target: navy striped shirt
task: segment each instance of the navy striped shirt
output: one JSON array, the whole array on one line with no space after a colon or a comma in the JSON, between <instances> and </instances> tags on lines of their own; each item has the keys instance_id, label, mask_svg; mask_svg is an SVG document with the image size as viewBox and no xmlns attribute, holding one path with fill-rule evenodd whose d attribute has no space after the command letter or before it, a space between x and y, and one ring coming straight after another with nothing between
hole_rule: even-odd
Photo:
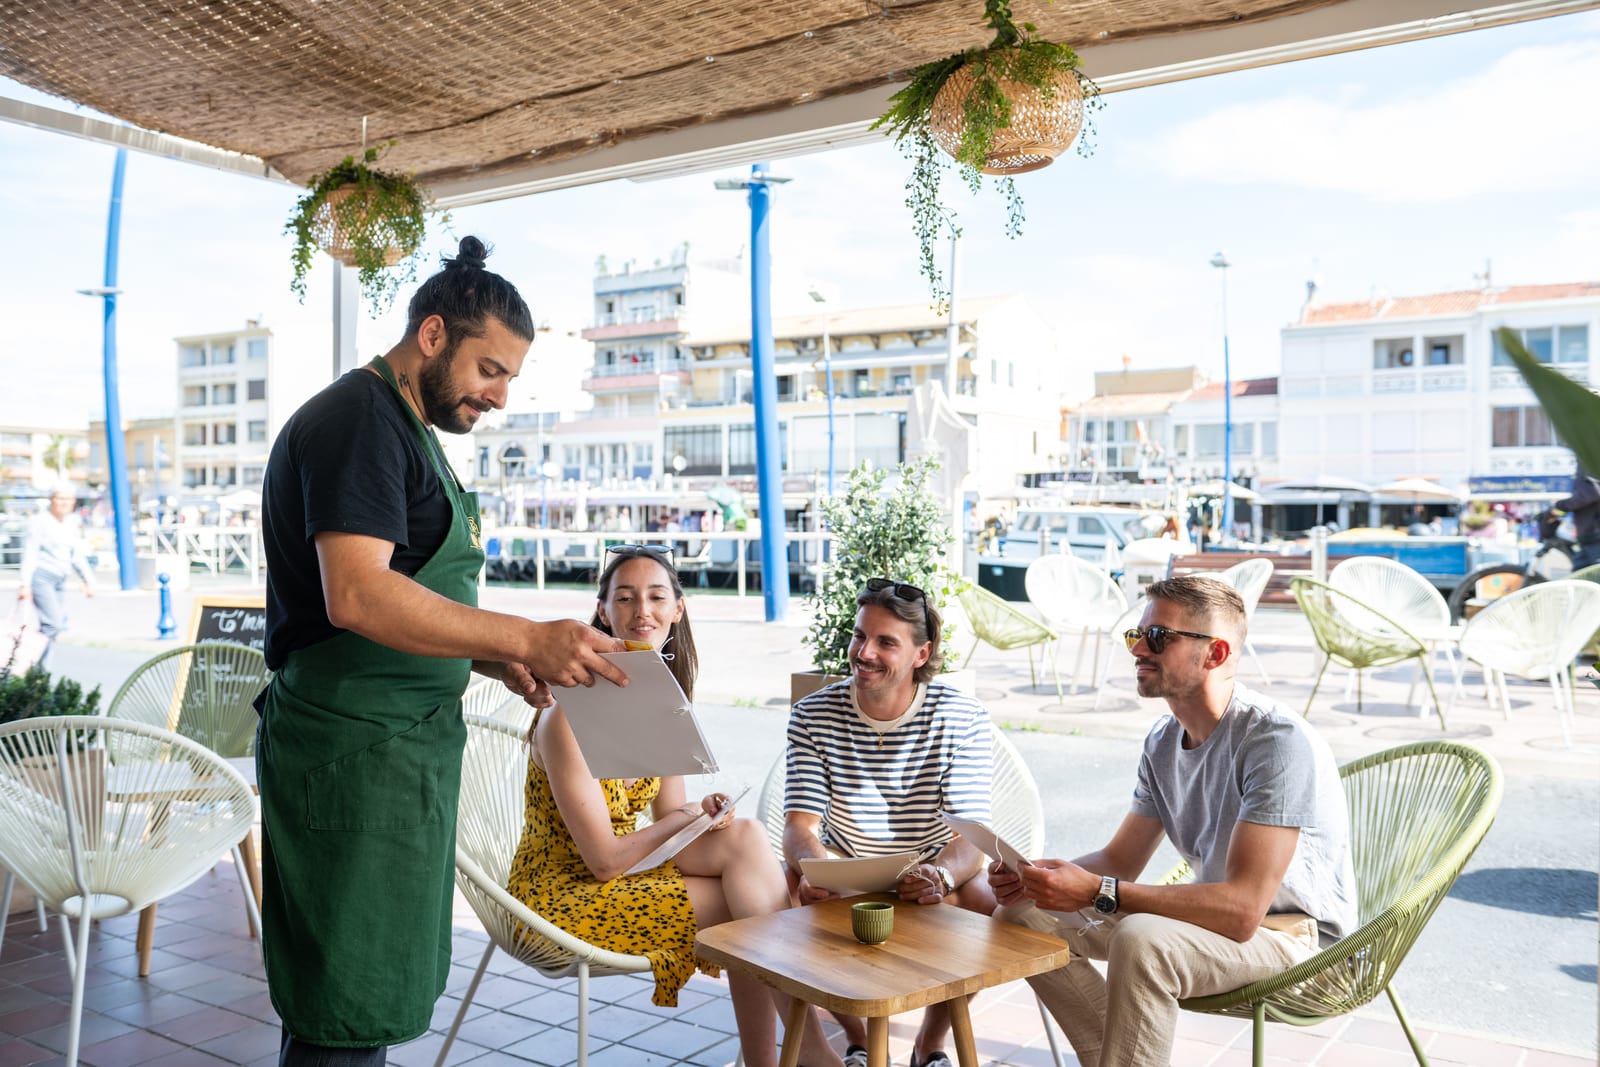
<instances>
[{"instance_id":1,"label":"navy striped shirt","mask_svg":"<svg viewBox=\"0 0 1600 1067\"><path fill-rule=\"evenodd\" d=\"M989 822L992 772L992 727L988 713L974 698L940 682L929 683L921 709L887 732L876 732L855 706L849 679L819 690L794 705L787 730L785 809L820 816L824 845L846 856L876 855L911 849L942 848L954 836L937 814L941 809L974 821Z\"/></svg>"}]
</instances>

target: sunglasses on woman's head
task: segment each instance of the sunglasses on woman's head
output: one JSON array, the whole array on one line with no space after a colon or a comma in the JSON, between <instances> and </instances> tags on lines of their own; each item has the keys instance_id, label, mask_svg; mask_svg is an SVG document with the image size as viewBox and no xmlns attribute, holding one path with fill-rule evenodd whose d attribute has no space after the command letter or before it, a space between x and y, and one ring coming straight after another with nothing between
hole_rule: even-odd
<instances>
[{"instance_id":1,"label":"sunglasses on woman's head","mask_svg":"<svg viewBox=\"0 0 1600 1067\"><path fill-rule=\"evenodd\" d=\"M1187 631L1178 630L1159 625L1153 625L1145 629L1132 628L1124 631L1123 636L1127 648L1131 653L1142 638L1145 642L1153 655L1161 655L1167 643L1171 638L1179 636L1205 640L1218 640L1216 636Z\"/></svg>"},{"instance_id":2,"label":"sunglasses on woman's head","mask_svg":"<svg viewBox=\"0 0 1600 1067\"><path fill-rule=\"evenodd\" d=\"M887 578L877 577L868 579L865 584L867 591L876 593L886 589L892 589L892 595L899 599L915 602L920 601L924 611L925 624L931 636L931 616L927 594L920 588L910 584L897 582Z\"/></svg>"}]
</instances>

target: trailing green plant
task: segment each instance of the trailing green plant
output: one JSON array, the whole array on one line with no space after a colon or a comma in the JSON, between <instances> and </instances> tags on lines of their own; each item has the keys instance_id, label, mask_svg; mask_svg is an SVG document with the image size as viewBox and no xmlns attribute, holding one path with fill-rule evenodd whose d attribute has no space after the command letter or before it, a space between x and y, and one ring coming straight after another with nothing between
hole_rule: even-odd
<instances>
[{"instance_id":1,"label":"trailing green plant","mask_svg":"<svg viewBox=\"0 0 1600 1067\"><path fill-rule=\"evenodd\" d=\"M361 160L349 155L333 167L313 177L283 231L294 236L291 289L303 303L306 293L305 281L317 253L336 232L358 271L359 283L374 315L388 310L401 286L414 280L416 272L415 256L425 237L428 199L411 175L373 168L382 151L396 143L392 141L364 149ZM332 195L343 189L352 190L342 198Z\"/></svg>"},{"instance_id":2,"label":"trailing green plant","mask_svg":"<svg viewBox=\"0 0 1600 1067\"><path fill-rule=\"evenodd\" d=\"M1578 465L1591 474L1600 471L1600 396L1563 374L1538 360L1524 344L1516 331L1502 326L1495 332L1498 341L1537 398L1562 442L1574 452Z\"/></svg>"},{"instance_id":3,"label":"trailing green plant","mask_svg":"<svg viewBox=\"0 0 1600 1067\"><path fill-rule=\"evenodd\" d=\"M43 668L35 665L23 674L0 672L0 724L28 718L65 715L98 716L101 692L98 685L86 693L81 684L69 678L58 678L52 686L51 675Z\"/></svg>"},{"instance_id":4,"label":"trailing green plant","mask_svg":"<svg viewBox=\"0 0 1600 1067\"><path fill-rule=\"evenodd\" d=\"M1066 72L1075 79L1083 94L1084 124L1076 146L1080 156L1092 154L1090 113L1103 107L1098 86L1081 71L1081 60L1070 46L1037 38L1034 23L1014 23L1010 0L985 0L985 21L996 33L989 44L918 66L910 72L908 84L891 96L888 109L870 128L885 128L913 165L905 187L920 251L920 267L936 302L947 302L950 293L935 259L935 244L943 232L960 237L955 213L944 206L940 194L943 175L951 161L936 141L930 122L934 102L950 77L965 67L973 82L962 102L962 131L954 160L967 187L976 194L982 186L983 170L997 133L1011 125L1012 102L1002 87L1005 81L1035 88L1048 100L1054 98L1057 78ZM1007 204L1006 236L1013 239L1020 235L1025 216L1024 203L1011 175L996 180Z\"/></svg>"},{"instance_id":5,"label":"trailing green plant","mask_svg":"<svg viewBox=\"0 0 1600 1067\"><path fill-rule=\"evenodd\" d=\"M945 562L945 551L953 539L939 500L926 488L929 478L941 465L931 457L922 457L893 469L899 480L889 486L890 468L873 469L864 463L849 473L843 494L822 501L823 516L833 538L832 559L810 601L814 614L803 643L811 646L814 666L827 673L848 674L848 652L857 613L856 597L869 578L884 577L920 587L940 611L967 583ZM951 644L954 628L945 623L941 645L945 653L944 668L950 671L960 666Z\"/></svg>"}]
</instances>

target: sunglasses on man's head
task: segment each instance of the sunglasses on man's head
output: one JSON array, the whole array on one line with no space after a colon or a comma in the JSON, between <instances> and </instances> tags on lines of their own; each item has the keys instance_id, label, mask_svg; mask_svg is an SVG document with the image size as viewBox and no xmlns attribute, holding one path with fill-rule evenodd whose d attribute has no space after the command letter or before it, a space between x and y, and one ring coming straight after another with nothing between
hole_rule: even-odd
<instances>
[{"instance_id":1,"label":"sunglasses on man's head","mask_svg":"<svg viewBox=\"0 0 1600 1067\"><path fill-rule=\"evenodd\" d=\"M920 588L910 584L897 582L887 578L877 577L868 579L865 584L867 591L876 593L886 589L892 589L892 595L899 599L915 602L921 601L924 612L925 624L931 635L931 614L927 594Z\"/></svg>"},{"instance_id":2,"label":"sunglasses on man's head","mask_svg":"<svg viewBox=\"0 0 1600 1067\"><path fill-rule=\"evenodd\" d=\"M1178 630L1159 625L1153 625L1147 629L1131 628L1123 632L1123 637L1127 648L1131 653L1142 638L1145 641L1152 654L1158 655L1162 654L1167 643L1171 638L1180 636L1206 640L1218 640L1216 636L1187 631Z\"/></svg>"},{"instance_id":3,"label":"sunglasses on man's head","mask_svg":"<svg viewBox=\"0 0 1600 1067\"><path fill-rule=\"evenodd\" d=\"M627 544L607 546L606 550L607 564L614 553L625 558L640 558L646 556L654 557L668 567L675 570L675 557L672 546L664 544Z\"/></svg>"}]
</instances>

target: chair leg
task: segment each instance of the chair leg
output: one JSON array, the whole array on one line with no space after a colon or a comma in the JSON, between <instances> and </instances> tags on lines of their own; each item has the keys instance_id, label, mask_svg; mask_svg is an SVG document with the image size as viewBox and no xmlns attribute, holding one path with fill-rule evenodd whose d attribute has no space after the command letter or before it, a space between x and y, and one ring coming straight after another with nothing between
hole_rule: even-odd
<instances>
[{"instance_id":1,"label":"chair leg","mask_svg":"<svg viewBox=\"0 0 1600 1067\"><path fill-rule=\"evenodd\" d=\"M1504 671L1495 671L1495 678L1503 714L1505 721L1511 721L1509 694Z\"/></svg>"},{"instance_id":2,"label":"chair leg","mask_svg":"<svg viewBox=\"0 0 1600 1067\"><path fill-rule=\"evenodd\" d=\"M90 929L93 921L88 898L83 898L79 924L77 944L73 957L75 962L72 978L72 997L68 1036L68 1045L65 1056L67 1067L76 1067L80 1042Z\"/></svg>"},{"instance_id":3,"label":"chair leg","mask_svg":"<svg viewBox=\"0 0 1600 1067\"><path fill-rule=\"evenodd\" d=\"M138 975L142 978L149 976L150 962L157 909L157 904L151 903L141 910L137 930L136 941L139 963Z\"/></svg>"},{"instance_id":4,"label":"chair leg","mask_svg":"<svg viewBox=\"0 0 1600 1067\"><path fill-rule=\"evenodd\" d=\"M1265 1000L1259 1000L1253 1006L1252 1051L1252 1067L1264 1067L1265 1061L1264 1045L1265 1041L1265 1012L1266 1004Z\"/></svg>"},{"instance_id":5,"label":"chair leg","mask_svg":"<svg viewBox=\"0 0 1600 1067\"><path fill-rule=\"evenodd\" d=\"M1426 681L1433 707L1440 719L1441 731L1447 731L1446 713L1444 706L1440 703L1432 676L1431 669L1425 656L1420 662L1424 680Z\"/></svg>"},{"instance_id":6,"label":"chair leg","mask_svg":"<svg viewBox=\"0 0 1600 1067\"><path fill-rule=\"evenodd\" d=\"M1304 712L1303 717L1308 718L1311 707L1319 688L1324 675L1331 661L1331 657L1324 656L1322 666L1318 673L1315 681Z\"/></svg>"},{"instance_id":7,"label":"chair leg","mask_svg":"<svg viewBox=\"0 0 1600 1067\"><path fill-rule=\"evenodd\" d=\"M1265 684L1270 685L1271 680L1262 663L1252 643L1247 638L1246 645L1246 651L1256 666L1262 677Z\"/></svg>"},{"instance_id":8,"label":"chair leg","mask_svg":"<svg viewBox=\"0 0 1600 1067\"><path fill-rule=\"evenodd\" d=\"M1072 686L1075 694L1080 684L1082 664L1087 642L1088 631L1085 629L1080 631L1077 655L1075 661L1072 678Z\"/></svg>"},{"instance_id":9,"label":"chair leg","mask_svg":"<svg viewBox=\"0 0 1600 1067\"><path fill-rule=\"evenodd\" d=\"M456 1015L435 1061L435 1067L443 1067L445 1060L474 997L483 975L496 947L491 939L463 997L462 1003Z\"/></svg>"},{"instance_id":10,"label":"chair leg","mask_svg":"<svg viewBox=\"0 0 1600 1067\"><path fill-rule=\"evenodd\" d=\"M1051 1051L1052 1062L1058 1067L1066 1067L1060 1049L1053 1022L1042 1000L1036 996L1036 1004L1038 1008L1046 1037Z\"/></svg>"},{"instance_id":11,"label":"chair leg","mask_svg":"<svg viewBox=\"0 0 1600 1067\"><path fill-rule=\"evenodd\" d=\"M0 890L0 948L3 948L3 944L15 879L14 873L7 870L5 876L3 890Z\"/></svg>"},{"instance_id":12,"label":"chair leg","mask_svg":"<svg viewBox=\"0 0 1600 1067\"><path fill-rule=\"evenodd\" d=\"M252 881L248 874L240 846L235 846L232 852L232 857L244 897L251 936L259 941L261 937L261 918L256 903Z\"/></svg>"},{"instance_id":13,"label":"chair leg","mask_svg":"<svg viewBox=\"0 0 1600 1067\"><path fill-rule=\"evenodd\" d=\"M1109 677L1116 651L1116 641L1108 642L1108 649L1100 670L1101 684L1097 686L1095 699L1092 710L1098 710L1106 687L1109 681Z\"/></svg>"},{"instance_id":14,"label":"chair leg","mask_svg":"<svg viewBox=\"0 0 1600 1067\"><path fill-rule=\"evenodd\" d=\"M1030 668L1030 688L1037 688L1037 679L1033 654L1033 646L1028 646L1027 650Z\"/></svg>"},{"instance_id":15,"label":"chair leg","mask_svg":"<svg viewBox=\"0 0 1600 1067\"><path fill-rule=\"evenodd\" d=\"M1556 706L1563 733L1564 746L1570 748L1572 743L1569 725L1569 709L1573 707L1574 700L1573 695L1567 687L1567 680L1565 668L1552 673L1550 680L1556 700Z\"/></svg>"},{"instance_id":16,"label":"chair leg","mask_svg":"<svg viewBox=\"0 0 1600 1067\"><path fill-rule=\"evenodd\" d=\"M578 1019L578 1067L588 1067L587 1051L589 1027L589 968L587 959L579 962L579 1007L580 1013Z\"/></svg>"},{"instance_id":17,"label":"chair leg","mask_svg":"<svg viewBox=\"0 0 1600 1067\"><path fill-rule=\"evenodd\" d=\"M46 932L48 928L48 918L44 902L41 898L36 898L36 919L40 933Z\"/></svg>"},{"instance_id":18,"label":"chair leg","mask_svg":"<svg viewBox=\"0 0 1600 1067\"><path fill-rule=\"evenodd\" d=\"M1400 1001L1392 985L1388 985L1386 991L1396 1016L1409 1042L1420 1067L1429 1067L1429 1062L1414 1031L1403 1009Z\"/></svg>"}]
</instances>

